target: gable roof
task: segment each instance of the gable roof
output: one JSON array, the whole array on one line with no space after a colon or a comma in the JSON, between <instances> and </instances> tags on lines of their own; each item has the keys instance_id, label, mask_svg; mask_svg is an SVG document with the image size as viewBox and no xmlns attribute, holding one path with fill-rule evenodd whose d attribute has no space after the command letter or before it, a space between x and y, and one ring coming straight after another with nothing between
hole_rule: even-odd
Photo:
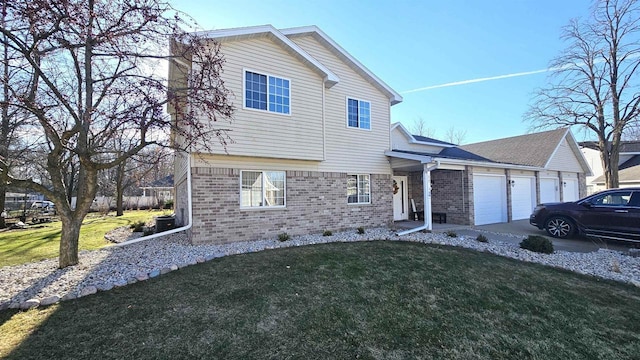
<instances>
[{"instance_id":1,"label":"gable roof","mask_svg":"<svg viewBox=\"0 0 640 360\"><path fill-rule=\"evenodd\" d=\"M618 174L620 183L624 183L635 182L640 183L640 155L635 155L625 162L619 166ZM605 178L604 174L591 181L592 183L601 184L605 184Z\"/></svg>"},{"instance_id":2,"label":"gable roof","mask_svg":"<svg viewBox=\"0 0 640 360\"><path fill-rule=\"evenodd\" d=\"M297 27L278 30L287 37L298 36L302 36L311 35L357 72L389 97L392 105L398 104L404 100L401 95L395 91L352 56L332 39L316 26L311 26Z\"/></svg>"},{"instance_id":3,"label":"gable roof","mask_svg":"<svg viewBox=\"0 0 640 360\"><path fill-rule=\"evenodd\" d=\"M205 38L214 39L219 41L230 40L239 40L262 36L266 36L270 38L280 45L291 54L323 75L326 87L330 88L339 82L340 78L328 68L319 61L313 57L292 41L289 37L296 36L312 35L337 56L387 96L390 100L391 106L403 101L402 96L390 87L352 56L332 39L316 26L309 26L277 30L273 25L261 25L257 26L195 32L192 34Z\"/></svg>"},{"instance_id":4,"label":"gable roof","mask_svg":"<svg viewBox=\"0 0 640 360\"><path fill-rule=\"evenodd\" d=\"M587 163L579 149L576 142L568 128L560 128L558 129L535 133L488 141L465 145L461 146L460 148L498 162L531 166L545 168L561 144L562 140L566 139L574 154L587 174L590 174L590 169Z\"/></svg>"},{"instance_id":5,"label":"gable roof","mask_svg":"<svg viewBox=\"0 0 640 360\"><path fill-rule=\"evenodd\" d=\"M620 141L620 153L640 153L640 141ZM578 144L584 148L590 148L588 149L598 150L597 142L593 141L585 141Z\"/></svg>"},{"instance_id":6,"label":"gable roof","mask_svg":"<svg viewBox=\"0 0 640 360\"><path fill-rule=\"evenodd\" d=\"M403 133L410 143L414 144L418 144L434 146L441 147L456 147L456 145L450 143L435 139L418 135L412 135L400 122L392 123L391 130L392 131L397 128Z\"/></svg>"},{"instance_id":7,"label":"gable roof","mask_svg":"<svg viewBox=\"0 0 640 360\"><path fill-rule=\"evenodd\" d=\"M320 73L324 78L325 85L328 89L336 84L341 80L338 76L316 59L310 55L286 36L271 25L261 25L257 26L246 27L194 32L193 34L202 38L213 39L220 41L229 40L237 40L248 39L262 36L266 36L270 38L280 45L291 54L298 59Z\"/></svg>"}]
</instances>

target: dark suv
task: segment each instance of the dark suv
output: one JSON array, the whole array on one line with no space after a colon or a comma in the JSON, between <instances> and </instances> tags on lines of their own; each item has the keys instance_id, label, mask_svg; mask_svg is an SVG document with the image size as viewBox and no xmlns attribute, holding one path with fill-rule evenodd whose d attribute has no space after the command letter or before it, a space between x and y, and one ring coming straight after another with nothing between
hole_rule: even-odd
<instances>
[{"instance_id":1,"label":"dark suv","mask_svg":"<svg viewBox=\"0 0 640 360\"><path fill-rule=\"evenodd\" d=\"M575 202L541 204L536 207L530 217L530 223L540 229L545 229L550 236L561 238L566 238L578 233L592 237L640 242L640 188L625 188L623 189L610 189L597 193Z\"/></svg>"}]
</instances>

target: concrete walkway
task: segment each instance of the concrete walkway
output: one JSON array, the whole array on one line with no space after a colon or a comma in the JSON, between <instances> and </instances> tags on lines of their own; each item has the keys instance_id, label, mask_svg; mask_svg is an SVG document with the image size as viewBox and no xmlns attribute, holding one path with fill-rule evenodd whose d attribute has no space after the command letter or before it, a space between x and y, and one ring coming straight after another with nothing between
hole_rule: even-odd
<instances>
[{"instance_id":1,"label":"concrete walkway","mask_svg":"<svg viewBox=\"0 0 640 360\"><path fill-rule=\"evenodd\" d=\"M592 252L602 248L626 252L629 248L639 246L635 244L586 238L587 237L576 237L569 239L559 239L548 236L544 230L540 230L530 224L528 220L519 220L508 223L501 223L475 226L471 226L451 224L433 224L433 232L440 232L453 231L458 235L470 236L475 238L480 234L484 235L490 240L496 240L509 243L519 244L523 239L529 235L536 235L543 236L552 241L555 250L560 250L574 252ZM420 221L403 221L395 223L396 227L403 229L408 229L418 227L424 223Z\"/></svg>"}]
</instances>

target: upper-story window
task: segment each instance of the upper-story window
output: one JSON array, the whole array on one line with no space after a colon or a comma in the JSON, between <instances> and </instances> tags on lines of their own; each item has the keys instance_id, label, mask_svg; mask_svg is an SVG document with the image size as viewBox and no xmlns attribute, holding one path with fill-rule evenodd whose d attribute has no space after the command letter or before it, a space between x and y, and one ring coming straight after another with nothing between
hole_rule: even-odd
<instances>
[{"instance_id":1,"label":"upper-story window","mask_svg":"<svg viewBox=\"0 0 640 360\"><path fill-rule=\"evenodd\" d=\"M359 128L364 129L370 130L370 103L366 101L359 100L351 98L347 98L347 122L349 127Z\"/></svg>"},{"instance_id":2,"label":"upper-story window","mask_svg":"<svg viewBox=\"0 0 640 360\"><path fill-rule=\"evenodd\" d=\"M290 81L286 79L249 71L245 71L245 107L255 109L284 114L290 114Z\"/></svg>"}]
</instances>

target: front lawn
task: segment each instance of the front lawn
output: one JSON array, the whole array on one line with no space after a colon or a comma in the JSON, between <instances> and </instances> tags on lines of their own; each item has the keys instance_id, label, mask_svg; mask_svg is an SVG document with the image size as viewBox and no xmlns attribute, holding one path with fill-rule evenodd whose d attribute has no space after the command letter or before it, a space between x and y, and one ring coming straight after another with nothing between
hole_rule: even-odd
<instances>
[{"instance_id":1,"label":"front lawn","mask_svg":"<svg viewBox=\"0 0 640 360\"><path fill-rule=\"evenodd\" d=\"M216 358L221 359L419 359L637 359L640 349L640 288L574 274L569 272L463 249L401 242L338 243L273 250L221 258L126 287L28 312L0 311L0 355L13 359L45 358L156 359Z\"/></svg>"},{"instance_id":2,"label":"front lawn","mask_svg":"<svg viewBox=\"0 0 640 360\"><path fill-rule=\"evenodd\" d=\"M61 228L61 221L35 225L28 229L22 230L7 230L0 232L0 267L19 264L51 258L58 257ZM104 216L94 213L89 214L85 219L80 233L79 246L80 250L91 250L111 244L103 238L107 232L121 226L126 226L139 221L147 221L153 217L165 214L168 211L159 211L139 210L137 211L126 211L122 217L116 217L112 215Z\"/></svg>"}]
</instances>

